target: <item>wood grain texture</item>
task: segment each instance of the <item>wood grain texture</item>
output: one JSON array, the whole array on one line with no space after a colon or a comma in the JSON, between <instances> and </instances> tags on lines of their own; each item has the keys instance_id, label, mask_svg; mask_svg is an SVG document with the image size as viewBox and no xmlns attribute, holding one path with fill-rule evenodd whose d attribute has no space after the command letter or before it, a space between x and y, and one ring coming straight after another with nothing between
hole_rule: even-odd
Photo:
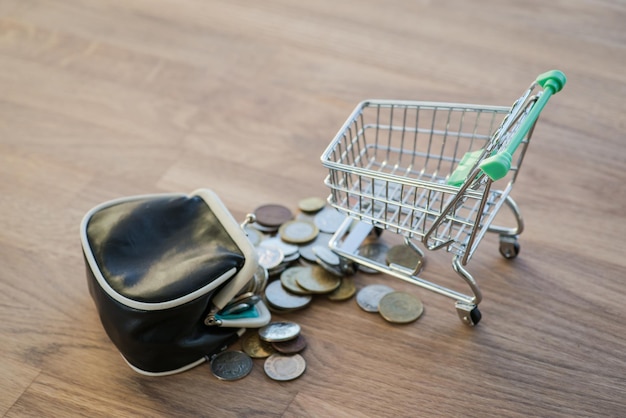
<instances>
[{"instance_id":1,"label":"wood grain texture","mask_svg":"<svg viewBox=\"0 0 626 418\"><path fill-rule=\"evenodd\" d=\"M85 1L3 0L0 4L0 319L0 416L206 416L217 417L542 416L623 416L626 410L625 256L626 156L626 4L612 0L530 1L320 1L179 0ZM568 74L568 85L545 108L513 194L526 220L520 257L510 263L499 256L495 237L486 238L468 266L484 292L483 321L473 330L458 321L452 301L382 275L356 275L357 287L382 282L418 295L425 303L425 315L415 323L397 327L359 309L354 300L338 304L318 297L307 310L274 317L299 322L308 341L306 374L292 382L275 382L266 377L260 360L246 379L230 383L215 379L206 365L166 378L146 378L129 369L105 334L87 289L78 231L82 216L94 205L115 198L143 193L188 192L203 186L215 191L238 220L262 203L281 203L295 210L301 198L327 195L320 155L358 101L368 98L407 99L509 105L537 74L556 67ZM449 285L458 285L447 253L429 253L424 276Z\"/></svg>"}]
</instances>

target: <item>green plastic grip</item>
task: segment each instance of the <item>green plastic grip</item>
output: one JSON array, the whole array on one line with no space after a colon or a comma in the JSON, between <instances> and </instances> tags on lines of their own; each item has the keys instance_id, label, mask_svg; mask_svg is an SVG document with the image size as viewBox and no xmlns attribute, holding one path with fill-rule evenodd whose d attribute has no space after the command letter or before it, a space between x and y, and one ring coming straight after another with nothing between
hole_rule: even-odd
<instances>
[{"instance_id":1,"label":"green plastic grip","mask_svg":"<svg viewBox=\"0 0 626 418\"><path fill-rule=\"evenodd\" d=\"M564 73L558 70L553 70L545 73L541 74L536 78L536 82L544 89L543 94L533 106L529 114L524 120L515 134L511 141L504 150L492 156L487 158L480 163L480 167L484 173L494 181L504 178L510 169L512 161L512 156L522 141L534 124L539 115L552 95L562 90L566 82L566 77Z\"/></svg>"}]
</instances>

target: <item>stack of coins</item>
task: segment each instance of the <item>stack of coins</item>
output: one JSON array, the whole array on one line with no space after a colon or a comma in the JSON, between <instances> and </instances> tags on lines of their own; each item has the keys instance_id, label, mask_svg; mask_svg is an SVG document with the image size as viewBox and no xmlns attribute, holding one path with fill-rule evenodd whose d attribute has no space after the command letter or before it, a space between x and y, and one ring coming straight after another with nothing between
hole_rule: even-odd
<instances>
[{"instance_id":1,"label":"stack of coins","mask_svg":"<svg viewBox=\"0 0 626 418\"><path fill-rule=\"evenodd\" d=\"M246 376L252 371L255 359L264 359L263 367L267 376L274 380L281 381L293 380L301 376L306 369L306 361L300 353L306 348L307 342L301 332L301 328L296 322L282 321L275 321L257 330L251 330L242 338L241 346L243 351L235 350L224 351L214 356L211 360L211 371L219 380L237 380Z\"/></svg>"}]
</instances>

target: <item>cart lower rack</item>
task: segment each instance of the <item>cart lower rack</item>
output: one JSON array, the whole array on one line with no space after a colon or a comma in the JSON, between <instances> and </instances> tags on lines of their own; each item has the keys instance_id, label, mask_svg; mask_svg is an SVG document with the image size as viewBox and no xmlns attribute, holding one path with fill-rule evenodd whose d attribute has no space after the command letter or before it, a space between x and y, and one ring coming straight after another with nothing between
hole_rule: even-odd
<instances>
[{"instance_id":1,"label":"cart lower rack","mask_svg":"<svg viewBox=\"0 0 626 418\"><path fill-rule=\"evenodd\" d=\"M322 164L330 171L324 182L330 188L329 203L348 217L330 241L331 249L351 261L397 277L453 299L460 319L470 327L478 323L481 317L478 306L482 298L477 282L465 268L486 232L494 232L500 234L500 253L507 258L514 258L519 252L518 236L524 228L519 209L510 194L520 169L538 117L550 97L562 89L567 79L562 72L555 70L540 75L511 107L487 106L430 102L373 100L361 102L346 121L321 157ZM405 244L415 250L417 256L424 256L421 247L431 251L444 250L453 255L452 264L454 270L470 288L470 294L464 294L418 277L417 272L398 265L385 265L358 254L358 245L373 228L390 231L403 236ZM502 206L508 206L516 220L516 227L502 227L491 224Z\"/></svg>"}]
</instances>

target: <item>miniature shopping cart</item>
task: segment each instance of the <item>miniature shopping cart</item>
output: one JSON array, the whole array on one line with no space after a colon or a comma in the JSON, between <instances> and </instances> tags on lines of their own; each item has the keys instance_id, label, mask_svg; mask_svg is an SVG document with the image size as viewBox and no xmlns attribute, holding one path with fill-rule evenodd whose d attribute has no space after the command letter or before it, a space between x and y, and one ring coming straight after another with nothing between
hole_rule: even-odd
<instances>
[{"instance_id":1,"label":"miniature shopping cart","mask_svg":"<svg viewBox=\"0 0 626 418\"><path fill-rule=\"evenodd\" d=\"M487 231L500 234L500 252L506 258L514 258L519 252L518 235L522 232L523 224L519 209L510 194L522 164L537 118L551 96L562 89L566 81L564 73L554 70L540 75L511 107L485 106L428 102L372 100L359 103L321 157L322 164L330 171L324 182L330 188L329 203L348 217L330 241L330 248L347 260L397 277L453 299L460 319L471 327L480 321L481 315L478 306L482 298L477 282L465 268ZM430 250L444 250L453 254L452 267L469 286L471 294L463 294L417 276L418 271L399 265L376 261L358 252L359 242L374 229L380 232L385 230L402 235L405 244L415 251L416 257L424 254L420 247ZM514 228L491 225L502 205L509 206L517 223Z\"/></svg>"}]
</instances>

